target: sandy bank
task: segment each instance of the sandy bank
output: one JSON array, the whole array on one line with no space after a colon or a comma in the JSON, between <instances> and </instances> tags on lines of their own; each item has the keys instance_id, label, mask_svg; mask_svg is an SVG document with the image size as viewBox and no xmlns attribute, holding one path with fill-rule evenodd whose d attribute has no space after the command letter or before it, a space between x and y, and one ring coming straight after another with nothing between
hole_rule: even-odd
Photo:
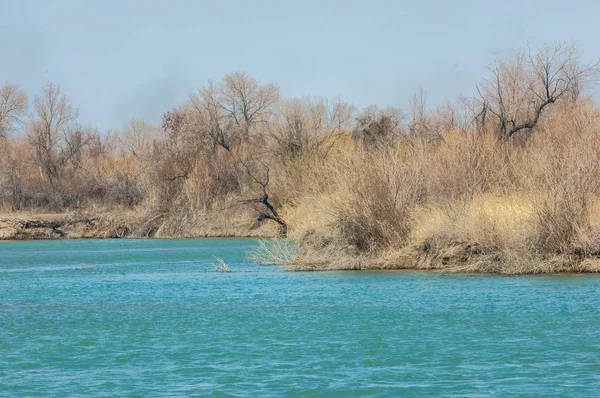
<instances>
[{"instance_id":1,"label":"sandy bank","mask_svg":"<svg viewBox=\"0 0 600 398\"><path fill-rule=\"evenodd\" d=\"M0 240L34 240L57 239L97 239L120 238L189 238L212 237L273 237L275 233L268 228L252 228L250 222L231 224L223 223L219 220L202 219L191 225L176 230L172 227L173 221L156 215L149 216L132 213L106 213L90 215L73 213L59 214L16 213L8 214L0 214Z\"/></svg>"}]
</instances>

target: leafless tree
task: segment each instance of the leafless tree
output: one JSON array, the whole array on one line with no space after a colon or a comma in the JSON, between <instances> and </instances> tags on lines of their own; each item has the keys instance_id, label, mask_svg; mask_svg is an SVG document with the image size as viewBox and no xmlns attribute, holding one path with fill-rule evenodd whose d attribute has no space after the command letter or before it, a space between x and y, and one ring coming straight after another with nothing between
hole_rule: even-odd
<instances>
[{"instance_id":1,"label":"leafless tree","mask_svg":"<svg viewBox=\"0 0 600 398\"><path fill-rule=\"evenodd\" d=\"M211 82L199 89L198 94L190 95L190 102L196 111L196 128L199 134L209 137L213 148L220 146L231 152L234 143L248 139L252 132L253 127L266 121L270 115L272 107L279 100L279 90L277 86L272 84L261 84L255 79L242 72L237 72L224 77L222 82L218 84Z\"/></svg>"},{"instance_id":2,"label":"leafless tree","mask_svg":"<svg viewBox=\"0 0 600 398\"><path fill-rule=\"evenodd\" d=\"M163 139L155 142L154 149L154 158L160 160L164 159L165 161L160 169L160 178L164 180L174 181L180 179L187 179L195 165L203 146L190 123L190 116L191 112L185 107L181 107L172 110L165 113L162 118L161 128L163 135Z\"/></svg>"},{"instance_id":3,"label":"leafless tree","mask_svg":"<svg viewBox=\"0 0 600 398\"><path fill-rule=\"evenodd\" d=\"M272 107L279 100L279 87L274 84L267 84L261 85L257 79L251 77L243 72L235 72L224 77L220 95L220 99L219 104L229 117L233 119L236 124L241 124L246 139L252 124L265 121L265 116L268 116Z\"/></svg>"},{"instance_id":4,"label":"leafless tree","mask_svg":"<svg viewBox=\"0 0 600 398\"><path fill-rule=\"evenodd\" d=\"M322 98L308 99L284 101L280 103L269 129L269 136L274 147L273 151L282 157L293 157L305 152L322 156L326 156L330 149L338 139L348 134L351 127L352 117L354 113L354 107L341 100L330 102Z\"/></svg>"},{"instance_id":5,"label":"leafless tree","mask_svg":"<svg viewBox=\"0 0 600 398\"><path fill-rule=\"evenodd\" d=\"M59 149L58 164L61 166L71 164L75 170L82 168L82 161L85 155L91 155L90 150L95 151L98 149L93 147L101 142L99 133L91 127L86 127L79 125L74 125L74 126L66 128L63 134L62 141Z\"/></svg>"},{"instance_id":6,"label":"leafless tree","mask_svg":"<svg viewBox=\"0 0 600 398\"><path fill-rule=\"evenodd\" d=\"M6 84L0 88L0 138L6 137L8 133L23 123L23 119L27 106L27 97L25 93L19 90L18 86L10 84Z\"/></svg>"},{"instance_id":7,"label":"leafless tree","mask_svg":"<svg viewBox=\"0 0 600 398\"><path fill-rule=\"evenodd\" d=\"M427 108L427 93L421 85L413 96L410 103L411 119L408 128L409 132L416 135L425 134L429 131L428 115Z\"/></svg>"},{"instance_id":8,"label":"leafless tree","mask_svg":"<svg viewBox=\"0 0 600 398\"><path fill-rule=\"evenodd\" d=\"M436 109L430 116L432 128L434 130L436 137L441 137L443 132L454 131L466 131L471 124L472 118L472 113L466 108L454 102L447 102Z\"/></svg>"},{"instance_id":9,"label":"leafless tree","mask_svg":"<svg viewBox=\"0 0 600 398\"><path fill-rule=\"evenodd\" d=\"M390 108L383 110L378 109L375 105L365 109L356 119L357 124L352 133L352 137L356 140L362 141L368 146L379 143L386 142L399 136L401 132L401 122L403 118L402 110L395 108Z\"/></svg>"},{"instance_id":10,"label":"leafless tree","mask_svg":"<svg viewBox=\"0 0 600 398\"><path fill-rule=\"evenodd\" d=\"M9 140L0 140L0 205L3 201L9 203L12 210L17 211L22 209L24 195L23 180L23 166L27 161L27 154L28 150L27 145L23 145L24 137L10 137Z\"/></svg>"},{"instance_id":11,"label":"leafless tree","mask_svg":"<svg viewBox=\"0 0 600 398\"><path fill-rule=\"evenodd\" d=\"M146 121L138 119L131 119L123 129L118 138L118 140L125 152L136 157L142 157L150 153L153 143L153 141L158 138L158 131L156 127Z\"/></svg>"},{"instance_id":12,"label":"leafless tree","mask_svg":"<svg viewBox=\"0 0 600 398\"><path fill-rule=\"evenodd\" d=\"M207 137L214 150L220 146L230 151L233 144L239 137L239 131L233 120L227 117L227 116L219 104L218 88L213 82L209 82L207 85L199 89L198 95L190 95L190 101L196 111L195 119L197 132L201 137Z\"/></svg>"},{"instance_id":13,"label":"leafless tree","mask_svg":"<svg viewBox=\"0 0 600 398\"><path fill-rule=\"evenodd\" d=\"M268 191L270 182L270 167L265 163L255 158L249 159L237 158L237 161L243 168L252 181L259 189L256 197L250 199L242 200L241 203L253 205L257 215L256 221L254 227L256 227L265 221L270 220L276 222L279 226L280 230L279 235L282 237L287 237L289 227L286 221L282 218L277 209L277 202L271 198Z\"/></svg>"},{"instance_id":14,"label":"leafless tree","mask_svg":"<svg viewBox=\"0 0 600 398\"><path fill-rule=\"evenodd\" d=\"M65 95L57 85L49 84L43 88L42 95L34 99L34 112L32 121L28 133L30 142L34 149L35 157L46 180L52 187L59 177L59 143L67 133L70 126L77 120L79 113L77 109L73 107Z\"/></svg>"},{"instance_id":15,"label":"leafless tree","mask_svg":"<svg viewBox=\"0 0 600 398\"><path fill-rule=\"evenodd\" d=\"M520 131L534 129L547 108L558 101L571 100L576 99L588 84L596 81L600 73L600 61L589 64L582 64L576 45L561 43L553 46L544 45L535 53L530 47L527 53L516 53L513 57L506 60L499 59L490 67L491 77L482 81L478 88L480 109L479 118L492 116L496 120L503 139L509 139Z\"/></svg>"}]
</instances>

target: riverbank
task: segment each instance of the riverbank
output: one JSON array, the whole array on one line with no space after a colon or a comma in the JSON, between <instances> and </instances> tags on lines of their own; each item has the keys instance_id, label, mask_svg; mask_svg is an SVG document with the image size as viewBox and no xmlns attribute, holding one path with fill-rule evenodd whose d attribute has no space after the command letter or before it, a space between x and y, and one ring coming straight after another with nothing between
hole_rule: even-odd
<instances>
[{"instance_id":1,"label":"riverbank","mask_svg":"<svg viewBox=\"0 0 600 398\"><path fill-rule=\"evenodd\" d=\"M64 239L119 238L139 235L134 232L128 220L116 220L112 217L106 216L87 216L72 214L17 214L0 216L0 240L31 240Z\"/></svg>"},{"instance_id":2,"label":"riverbank","mask_svg":"<svg viewBox=\"0 0 600 398\"><path fill-rule=\"evenodd\" d=\"M573 202L550 202L542 197L522 195L485 195L454 204L436 205L413 205L401 214L386 212L376 213L378 203L375 198L360 204L343 202L336 204L329 201L315 200L286 214L293 228L287 241L277 240L265 243L255 259L266 264L281 264L294 271L391 270L415 270L451 273L472 273L514 275L537 274L600 273L600 201L589 201L583 211ZM309 219L302 216L309 213L314 216Z\"/></svg>"},{"instance_id":3,"label":"riverbank","mask_svg":"<svg viewBox=\"0 0 600 398\"><path fill-rule=\"evenodd\" d=\"M247 237L268 238L276 235L276 231L271 225L265 225L254 228L251 221L240 217L234 218L212 217L208 216L173 220L161 214L141 214L132 211L126 212L102 212L93 214L81 213L39 213L23 212L0 214L0 240L41 240L64 239L98 239L121 238L191 238L214 237Z\"/></svg>"}]
</instances>

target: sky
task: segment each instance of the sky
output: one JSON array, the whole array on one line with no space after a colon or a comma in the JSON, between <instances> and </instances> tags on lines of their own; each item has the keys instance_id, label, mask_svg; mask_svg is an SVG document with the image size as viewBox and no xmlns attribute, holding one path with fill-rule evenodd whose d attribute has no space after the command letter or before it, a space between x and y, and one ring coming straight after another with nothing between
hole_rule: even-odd
<instances>
[{"instance_id":1,"label":"sky","mask_svg":"<svg viewBox=\"0 0 600 398\"><path fill-rule=\"evenodd\" d=\"M134 117L157 123L162 113L185 102L190 92L211 79L216 80L233 71L244 71L266 83L278 83L284 97L322 96L343 99L359 107L371 105L407 107L413 94L421 85L427 93L428 104L431 108L462 94L473 95L478 81L487 74L485 68L496 56L542 43L575 42L581 49L585 60L600 58L600 26L597 22L600 6L598 1L456 0L451 1L335 0L228 1L76 0L35 1L31 0L0 0L0 85L7 82L17 84L33 98L45 83L57 83L81 113L80 122L103 130L118 130Z\"/></svg>"}]
</instances>

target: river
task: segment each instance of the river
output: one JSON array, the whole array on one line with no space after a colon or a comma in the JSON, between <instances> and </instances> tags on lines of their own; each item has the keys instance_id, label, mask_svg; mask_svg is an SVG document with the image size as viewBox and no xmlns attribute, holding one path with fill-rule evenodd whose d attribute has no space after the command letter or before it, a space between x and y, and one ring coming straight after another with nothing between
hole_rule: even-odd
<instances>
[{"instance_id":1,"label":"river","mask_svg":"<svg viewBox=\"0 0 600 398\"><path fill-rule=\"evenodd\" d=\"M600 275L510 277L406 272L349 272L291 273L280 268L251 264L245 257L258 243L248 239L208 239L204 240L103 240L0 242L0 396L209 396L491 396L592 396L600 391ZM232 272L214 272L215 256L223 259Z\"/></svg>"}]
</instances>

